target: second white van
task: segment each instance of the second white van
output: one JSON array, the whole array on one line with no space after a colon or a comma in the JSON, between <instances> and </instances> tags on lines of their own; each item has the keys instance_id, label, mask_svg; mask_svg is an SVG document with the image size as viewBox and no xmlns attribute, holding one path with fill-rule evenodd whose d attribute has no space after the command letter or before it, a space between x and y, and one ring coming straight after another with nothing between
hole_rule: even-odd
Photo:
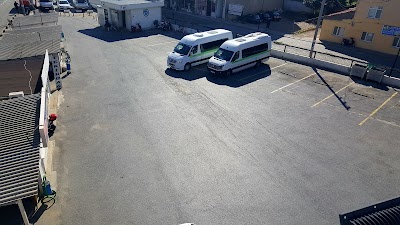
<instances>
[{"instance_id":1,"label":"second white van","mask_svg":"<svg viewBox=\"0 0 400 225\"><path fill-rule=\"evenodd\" d=\"M187 35L181 39L179 43L175 47L174 51L168 54L167 62L167 66L172 69L179 70L189 70L193 66L205 63L210 59L218 49L222 43L233 38L232 32L227 30L221 29L217 29L204 32Z\"/></svg>"},{"instance_id":2,"label":"second white van","mask_svg":"<svg viewBox=\"0 0 400 225\"><path fill-rule=\"evenodd\" d=\"M261 65L262 62L268 60L271 54L271 37L267 34L258 32L256 33L252 33L245 36L226 41L221 46L211 59L210 57L207 67L210 72L216 74L224 74L229 75L233 73L233 72L237 72L253 66Z\"/></svg>"}]
</instances>

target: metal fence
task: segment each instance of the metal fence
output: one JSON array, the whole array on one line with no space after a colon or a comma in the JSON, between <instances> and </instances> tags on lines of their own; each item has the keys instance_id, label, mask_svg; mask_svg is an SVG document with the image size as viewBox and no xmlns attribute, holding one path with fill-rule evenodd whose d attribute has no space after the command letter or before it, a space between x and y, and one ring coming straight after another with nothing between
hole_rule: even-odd
<instances>
[{"instance_id":1,"label":"metal fence","mask_svg":"<svg viewBox=\"0 0 400 225\"><path fill-rule=\"evenodd\" d=\"M386 66L376 65L370 62L357 59L340 56L328 53L316 51L313 51L312 58L323 61L329 62L340 65L346 66L350 68L355 64L358 64L367 67L374 67L385 71L385 74L392 77L400 78L400 69L396 68L393 68L392 73L390 68ZM289 45L277 42L272 45L272 50L280 51L291 54L300 55L300 56L309 57L310 53L310 49L303 48ZM391 72L391 76L390 73Z\"/></svg>"}]
</instances>

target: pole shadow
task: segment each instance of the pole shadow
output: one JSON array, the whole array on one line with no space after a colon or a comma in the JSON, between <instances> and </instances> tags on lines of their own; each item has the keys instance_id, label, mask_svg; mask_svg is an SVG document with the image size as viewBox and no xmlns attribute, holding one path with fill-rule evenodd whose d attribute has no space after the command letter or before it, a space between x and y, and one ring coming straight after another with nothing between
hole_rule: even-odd
<instances>
[{"instance_id":1,"label":"pole shadow","mask_svg":"<svg viewBox=\"0 0 400 225\"><path fill-rule=\"evenodd\" d=\"M346 110L348 110L352 107L347 106L346 100L345 102L342 98L343 97L338 96L334 90L332 88L321 75L318 71L317 68L313 67L312 68L313 70L316 74L321 80L325 85L332 93L338 100Z\"/></svg>"}]
</instances>

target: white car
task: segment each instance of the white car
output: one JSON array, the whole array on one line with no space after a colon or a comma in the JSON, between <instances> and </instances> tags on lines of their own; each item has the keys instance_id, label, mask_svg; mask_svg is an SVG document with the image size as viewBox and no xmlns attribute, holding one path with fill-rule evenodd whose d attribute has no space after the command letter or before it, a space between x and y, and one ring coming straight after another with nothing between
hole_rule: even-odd
<instances>
[{"instance_id":1,"label":"white car","mask_svg":"<svg viewBox=\"0 0 400 225\"><path fill-rule=\"evenodd\" d=\"M59 0L58 3L58 9L61 10L66 10L71 9L73 8L67 0Z\"/></svg>"}]
</instances>

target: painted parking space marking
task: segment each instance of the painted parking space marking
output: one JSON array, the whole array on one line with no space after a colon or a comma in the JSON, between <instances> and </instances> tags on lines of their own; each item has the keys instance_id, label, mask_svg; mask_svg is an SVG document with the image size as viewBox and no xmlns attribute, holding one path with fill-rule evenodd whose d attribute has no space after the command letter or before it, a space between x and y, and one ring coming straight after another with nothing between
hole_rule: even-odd
<instances>
[{"instance_id":1,"label":"painted parking space marking","mask_svg":"<svg viewBox=\"0 0 400 225\"><path fill-rule=\"evenodd\" d=\"M310 77L315 75L315 73L313 73L301 79L286 85L271 92L271 94L281 90L292 85L297 83Z\"/></svg>"},{"instance_id":2,"label":"painted parking space marking","mask_svg":"<svg viewBox=\"0 0 400 225\"><path fill-rule=\"evenodd\" d=\"M276 66L267 70L258 72L259 73L252 74L249 76L239 79L241 81L252 77L263 73L265 72L272 71L272 70L280 67L289 63L285 63L283 64L282 64L278 66Z\"/></svg>"},{"instance_id":3,"label":"painted parking space marking","mask_svg":"<svg viewBox=\"0 0 400 225\"><path fill-rule=\"evenodd\" d=\"M364 123L374 115L385 105L393 98L399 93L397 92L396 92L391 96L376 109L367 117L361 122L360 121L359 126L363 125Z\"/></svg>"},{"instance_id":4,"label":"painted parking space marking","mask_svg":"<svg viewBox=\"0 0 400 225\"><path fill-rule=\"evenodd\" d=\"M314 107L325 101L333 96L337 94L346 88L355 83L353 82L350 83L337 91L330 95L318 102L311 106L312 107Z\"/></svg>"}]
</instances>

